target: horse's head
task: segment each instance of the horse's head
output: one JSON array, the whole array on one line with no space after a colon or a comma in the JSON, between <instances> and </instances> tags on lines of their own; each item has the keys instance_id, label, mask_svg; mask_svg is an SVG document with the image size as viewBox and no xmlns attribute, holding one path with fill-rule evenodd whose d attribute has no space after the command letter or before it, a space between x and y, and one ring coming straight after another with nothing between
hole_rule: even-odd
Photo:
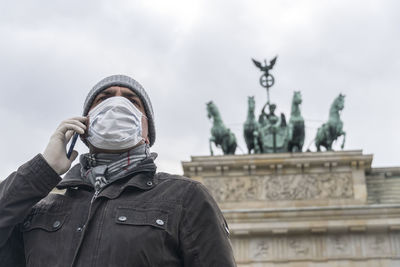
<instances>
[{"instance_id":1,"label":"horse's head","mask_svg":"<svg viewBox=\"0 0 400 267\"><path fill-rule=\"evenodd\" d=\"M207 103L206 102L207 108L208 117L210 120L213 116L214 118L218 113L216 105L211 101Z\"/></svg>"},{"instance_id":2,"label":"horse's head","mask_svg":"<svg viewBox=\"0 0 400 267\"><path fill-rule=\"evenodd\" d=\"M345 95L339 94L339 95L335 100L333 104L333 105L338 111L343 110L344 106L344 101Z\"/></svg>"},{"instance_id":3,"label":"horse's head","mask_svg":"<svg viewBox=\"0 0 400 267\"><path fill-rule=\"evenodd\" d=\"M248 106L249 112L254 112L255 107L255 103L254 96L248 96Z\"/></svg>"},{"instance_id":4,"label":"horse's head","mask_svg":"<svg viewBox=\"0 0 400 267\"><path fill-rule=\"evenodd\" d=\"M296 105L298 105L302 103L302 100L301 91L294 91L294 93L292 103Z\"/></svg>"}]
</instances>

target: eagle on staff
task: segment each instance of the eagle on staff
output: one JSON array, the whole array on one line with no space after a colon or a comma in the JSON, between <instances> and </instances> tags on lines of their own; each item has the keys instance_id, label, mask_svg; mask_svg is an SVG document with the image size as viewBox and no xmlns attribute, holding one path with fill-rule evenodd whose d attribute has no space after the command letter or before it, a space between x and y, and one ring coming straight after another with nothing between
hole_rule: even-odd
<instances>
[{"instance_id":1,"label":"eagle on staff","mask_svg":"<svg viewBox=\"0 0 400 267\"><path fill-rule=\"evenodd\" d=\"M275 56L268 64L266 59L264 59L264 64L252 58L253 63L263 72L259 80L260 85L265 88L266 88L267 92L267 104L271 103L270 102L269 97L269 88L273 86L275 81L274 77L268 72L274 67L275 63L276 65L277 56Z\"/></svg>"},{"instance_id":2,"label":"eagle on staff","mask_svg":"<svg viewBox=\"0 0 400 267\"><path fill-rule=\"evenodd\" d=\"M263 74L260 78L260 85L265 88L267 88L267 90L274 85L274 78L269 72L274 66L276 62L277 58L277 56L275 56L268 64L266 59L264 59L264 64L254 59L252 59L253 63L263 72Z\"/></svg>"},{"instance_id":3,"label":"eagle on staff","mask_svg":"<svg viewBox=\"0 0 400 267\"><path fill-rule=\"evenodd\" d=\"M269 64L268 65L266 60L264 60L264 65L263 67L262 63L254 59L252 59L253 63L263 72L266 74L264 75L269 75L269 70L271 70L274 66L276 62L277 58L277 56L271 60Z\"/></svg>"}]
</instances>

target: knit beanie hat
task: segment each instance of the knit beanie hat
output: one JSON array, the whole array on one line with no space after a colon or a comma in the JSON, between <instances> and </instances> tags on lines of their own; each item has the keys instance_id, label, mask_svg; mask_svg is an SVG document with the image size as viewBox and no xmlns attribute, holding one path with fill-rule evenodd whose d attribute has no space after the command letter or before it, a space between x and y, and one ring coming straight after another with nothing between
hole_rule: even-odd
<instances>
[{"instance_id":1,"label":"knit beanie hat","mask_svg":"<svg viewBox=\"0 0 400 267\"><path fill-rule=\"evenodd\" d=\"M150 146L154 145L156 135L155 134L154 115L153 110L150 99L144 89L137 81L130 77L123 75L113 75L103 79L99 82L92 88L88 94L84 103L83 112L83 116L87 115L92 104L97 95L104 90L110 87L114 86L118 86L125 87L129 89L135 93L139 97L142 102L144 106L145 112L148 119L148 127Z\"/></svg>"}]
</instances>

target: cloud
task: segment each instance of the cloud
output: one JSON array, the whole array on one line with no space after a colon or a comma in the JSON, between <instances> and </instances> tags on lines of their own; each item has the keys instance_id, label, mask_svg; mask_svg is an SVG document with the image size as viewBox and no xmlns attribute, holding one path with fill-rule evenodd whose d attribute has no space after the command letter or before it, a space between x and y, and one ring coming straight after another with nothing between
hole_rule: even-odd
<instances>
[{"instance_id":1,"label":"cloud","mask_svg":"<svg viewBox=\"0 0 400 267\"><path fill-rule=\"evenodd\" d=\"M396 12L399 8L397 1L210 1L177 1L41 1L40 5L30 1L1 2L0 7L0 33L3 37L0 45L1 117L4 126L0 141L4 152L0 157L4 167L0 174L0 179L37 153L43 151L49 137L61 120L80 114L86 93L98 80L110 74L121 73L131 75L143 84L151 97L156 114L157 140L153 150L159 152L159 170L182 173L180 160L189 160L191 155L208 155L211 123L206 116L205 102L213 100L219 108L225 123L235 133L241 147L245 150L242 128L247 112L247 96L255 95L257 114L266 100L266 92L257 84L260 73L253 65L249 58L270 59L278 54L278 60L273 72L277 82L271 90L271 100L278 104L277 112L284 112L288 118L293 90L301 90L303 95L302 114L306 118L307 134L306 145L311 142L320 124L327 119L330 104L339 93L346 94L345 107L342 113L347 139L346 149L364 149L366 153L374 153L374 166L399 165L397 156L400 144L396 135L400 129L398 117L400 110L398 103L400 78L398 71L400 66L399 47L399 20ZM78 147L83 154L86 150L81 143Z\"/></svg>"}]
</instances>

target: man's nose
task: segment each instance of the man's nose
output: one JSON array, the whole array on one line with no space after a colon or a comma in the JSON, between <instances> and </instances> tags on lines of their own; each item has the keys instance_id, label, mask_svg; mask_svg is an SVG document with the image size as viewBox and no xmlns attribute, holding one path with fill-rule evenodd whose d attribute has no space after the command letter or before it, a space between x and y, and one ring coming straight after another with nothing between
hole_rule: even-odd
<instances>
[{"instance_id":1,"label":"man's nose","mask_svg":"<svg viewBox=\"0 0 400 267\"><path fill-rule=\"evenodd\" d=\"M115 93L115 96L122 96L122 91L119 87Z\"/></svg>"}]
</instances>

